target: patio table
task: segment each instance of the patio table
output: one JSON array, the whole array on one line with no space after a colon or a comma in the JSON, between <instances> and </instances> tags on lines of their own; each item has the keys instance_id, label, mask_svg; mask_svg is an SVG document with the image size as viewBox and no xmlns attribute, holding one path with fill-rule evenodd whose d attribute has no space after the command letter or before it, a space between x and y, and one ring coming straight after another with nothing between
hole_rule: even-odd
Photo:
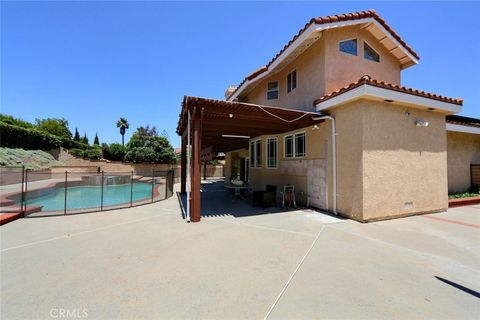
<instances>
[{"instance_id":1,"label":"patio table","mask_svg":"<svg viewBox=\"0 0 480 320\"><path fill-rule=\"evenodd\" d=\"M233 202L238 198L242 198L240 199L246 200L241 194L241 190L249 189L247 188L249 187L244 185L240 186L239 186L231 184L225 184L224 187L228 189L232 189L234 190L234 194L232 198L232 202Z\"/></svg>"}]
</instances>

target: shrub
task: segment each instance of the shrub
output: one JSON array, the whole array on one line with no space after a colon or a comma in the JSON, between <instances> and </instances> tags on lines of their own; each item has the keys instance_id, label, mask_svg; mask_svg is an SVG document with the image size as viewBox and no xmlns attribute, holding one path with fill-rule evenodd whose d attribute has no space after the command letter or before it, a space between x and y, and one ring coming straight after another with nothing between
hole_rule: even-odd
<instances>
[{"instance_id":1,"label":"shrub","mask_svg":"<svg viewBox=\"0 0 480 320\"><path fill-rule=\"evenodd\" d=\"M71 150L70 148L69 153L72 155L76 157L83 157L84 155L84 150L75 148L72 149Z\"/></svg>"},{"instance_id":2,"label":"shrub","mask_svg":"<svg viewBox=\"0 0 480 320\"><path fill-rule=\"evenodd\" d=\"M112 143L109 147L109 157L104 157L107 159L117 161L123 161L125 157L126 153L126 147L120 144L116 143Z\"/></svg>"},{"instance_id":3,"label":"shrub","mask_svg":"<svg viewBox=\"0 0 480 320\"><path fill-rule=\"evenodd\" d=\"M102 143L101 146L101 148L104 159L111 159L110 152L110 148L108 144L106 143Z\"/></svg>"},{"instance_id":4,"label":"shrub","mask_svg":"<svg viewBox=\"0 0 480 320\"><path fill-rule=\"evenodd\" d=\"M155 163L157 158L157 155L153 149L149 147L136 147L131 149L126 153L125 157L125 161L129 162L138 163Z\"/></svg>"},{"instance_id":5,"label":"shrub","mask_svg":"<svg viewBox=\"0 0 480 320\"><path fill-rule=\"evenodd\" d=\"M60 147L62 141L59 137L30 128L26 128L14 125L11 125L4 122L0 122L0 132L1 136L0 141L0 146L5 147L17 148L32 149L49 150Z\"/></svg>"},{"instance_id":6,"label":"shrub","mask_svg":"<svg viewBox=\"0 0 480 320\"><path fill-rule=\"evenodd\" d=\"M93 149L85 150L83 153L84 157L91 159L98 160L98 159L102 159L102 153L101 149L97 148Z\"/></svg>"},{"instance_id":7,"label":"shrub","mask_svg":"<svg viewBox=\"0 0 480 320\"><path fill-rule=\"evenodd\" d=\"M0 114L0 121L8 124L25 128L34 128L34 126L32 123L22 120L23 119L13 117L8 115L2 114Z\"/></svg>"}]
</instances>

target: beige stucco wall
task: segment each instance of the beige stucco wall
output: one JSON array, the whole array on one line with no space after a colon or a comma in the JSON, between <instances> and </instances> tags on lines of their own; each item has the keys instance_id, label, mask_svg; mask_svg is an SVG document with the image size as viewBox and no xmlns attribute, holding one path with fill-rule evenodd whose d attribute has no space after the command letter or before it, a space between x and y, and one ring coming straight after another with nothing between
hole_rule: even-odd
<instances>
[{"instance_id":1,"label":"beige stucco wall","mask_svg":"<svg viewBox=\"0 0 480 320\"><path fill-rule=\"evenodd\" d=\"M448 189L449 193L458 193L468 191L471 183L470 170L470 164L480 164L480 135L466 133L447 131L447 153L448 175Z\"/></svg>"},{"instance_id":2,"label":"beige stucco wall","mask_svg":"<svg viewBox=\"0 0 480 320\"><path fill-rule=\"evenodd\" d=\"M363 204L363 170L362 155L363 141L363 109L355 105L350 105L337 108L332 113L336 120L337 172L337 211L342 214L358 220L362 220Z\"/></svg>"},{"instance_id":3,"label":"beige stucco wall","mask_svg":"<svg viewBox=\"0 0 480 320\"><path fill-rule=\"evenodd\" d=\"M441 211L447 209L447 148L445 118L444 114L376 101L359 100L331 110L331 114L335 117L337 126L337 210L340 214L362 221L368 221L428 212ZM255 189L264 189L267 183L277 185L280 191L284 184L295 184L298 198L302 194L311 196L312 187L309 181L308 161L319 161L318 165L326 164L326 185L322 191L325 198L325 208L332 209L333 200L330 121L321 123L318 130L308 128L291 132L306 131L307 155L304 159L284 159L283 154L285 134L277 135L279 143L279 169L265 169L266 157L266 136L261 136L262 142L262 168L250 168L250 181ZM418 118L429 122L429 127L416 127L415 122ZM244 155L248 156L248 150L244 150Z\"/></svg>"},{"instance_id":4,"label":"beige stucco wall","mask_svg":"<svg viewBox=\"0 0 480 320\"><path fill-rule=\"evenodd\" d=\"M362 101L356 106L362 108L363 136L363 220L373 220L382 218L445 210L448 206L447 191L447 156L446 149L445 116L439 113L406 108L382 102ZM429 122L429 127L415 127L415 119L423 119Z\"/></svg>"},{"instance_id":5,"label":"beige stucco wall","mask_svg":"<svg viewBox=\"0 0 480 320\"><path fill-rule=\"evenodd\" d=\"M260 81L252 91L238 98L242 101L264 105L287 107L303 110L314 110L313 101L322 96L358 80L364 75L368 74L374 78L392 83L400 84L400 63L383 46L379 44L369 32L357 26L343 28L324 31L321 38L279 72ZM339 42L350 38L357 38L358 53L356 57L339 51ZM374 62L363 58L363 46L364 40L380 54L380 63ZM267 83L271 81L279 81L279 98L275 100L266 100L266 93ZM291 92L287 94L287 76L292 70L297 70L297 88Z\"/></svg>"},{"instance_id":6,"label":"beige stucco wall","mask_svg":"<svg viewBox=\"0 0 480 320\"><path fill-rule=\"evenodd\" d=\"M391 54L367 31L358 25L354 26L330 30L324 33L325 57L325 95L358 80L364 75L369 75L373 78L391 83L400 84L400 73L401 69L398 60ZM345 53L339 51L339 42L353 38L357 38L357 56L352 55ZM364 59L364 44L365 40L380 56L380 62L376 62Z\"/></svg>"}]
</instances>

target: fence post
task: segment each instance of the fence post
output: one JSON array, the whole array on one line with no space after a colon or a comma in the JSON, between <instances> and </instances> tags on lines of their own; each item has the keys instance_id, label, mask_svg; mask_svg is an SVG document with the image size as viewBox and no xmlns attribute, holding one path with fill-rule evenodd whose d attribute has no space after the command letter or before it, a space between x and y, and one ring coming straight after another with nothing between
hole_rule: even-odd
<instances>
[{"instance_id":1,"label":"fence post","mask_svg":"<svg viewBox=\"0 0 480 320\"><path fill-rule=\"evenodd\" d=\"M68 171L65 171L65 175L64 188L64 215L68 214L67 213L67 187L68 175Z\"/></svg>"},{"instance_id":2,"label":"fence post","mask_svg":"<svg viewBox=\"0 0 480 320\"><path fill-rule=\"evenodd\" d=\"M27 201L28 182L28 173L29 169L26 169L25 172L25 188L24 192L25 196L24 203L24 213L26 213Z\"/></svg>"},{"instance_id":3,"label":"fence post","mask_svg":"<svg viewBox=\"0 0 480 320\"><path fill-rule=\"evenodd\" d=\"M170 170L166 172L165 181L165 199L169 198L168 197L168 186L169 182Z\"/></svg>"},{"instance_id":4,"label":"fence post","mask_svg":"<svg viewBox=\"0 0 480 320\"><path fill-rule=\"evenodd\" d=\"M152 170L152 185L151 200L152 204L154 200L154 186L155 182L154 175L154 170Z\"/></svg>"},{"instance_id":5,"label":"fence post","mask_svg":"<svg viewBox=\"0 0 480 320\"><path fill-rule=\"evenodd\" d=\"M22 219L25 215L24 205L25 197L25 166L22 166L22 179L21 196L21 213Z\"/></svg>"},{"instance_id":6,"label":"fence post","mask_svg":"<svg viewBox=\"0 0 480 320\"><path fill-rule=\"evenodd\" d=\"M131 188L130 192L131 190L130 195L130 207L134 206L133 205L133 171L131 171Z\"/></svg>"},{"instance_id":7,"label":"fence post","mask_svg":"<svg viewBox=\"0 0 480 320\"><path fill-rule=\"evenodd\" d=\"M101 211L103 211L104 192L104 172L102 169L101 176Z\"/></svg>"}]
</instances>

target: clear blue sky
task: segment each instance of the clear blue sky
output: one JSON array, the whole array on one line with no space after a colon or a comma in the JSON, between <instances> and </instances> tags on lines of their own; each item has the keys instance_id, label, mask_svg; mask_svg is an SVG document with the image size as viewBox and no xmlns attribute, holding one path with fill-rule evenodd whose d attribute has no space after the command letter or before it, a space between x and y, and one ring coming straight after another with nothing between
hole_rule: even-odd
<instances>
[{"instance_id":1,"label":"clear blue sky","mask_svg":"<svg viewBox=\"0 0 480 320\"><path fill-rule=\"evenodd\" d=\"M183 95L196 95L221 99L228 84L238 84L247 74L268 62L311 17L371 9L375 9L420 56L420 64L402 72L402 84L434 93L465 99L462 115L480 117L479 58L480 3L436 2L383 2L227 3L97 2L1 2L1 112L32 121L36 118L64 117L69 120L72 132L77 126L82 134L86 131L90 139L98 132L101 142L121 142L115 123L120 116L126 117L132 124L126 138L140 125L156 125L159 131L166 130L174 147L180 143L175 131Z\"/></svg>"}]
</instances>

